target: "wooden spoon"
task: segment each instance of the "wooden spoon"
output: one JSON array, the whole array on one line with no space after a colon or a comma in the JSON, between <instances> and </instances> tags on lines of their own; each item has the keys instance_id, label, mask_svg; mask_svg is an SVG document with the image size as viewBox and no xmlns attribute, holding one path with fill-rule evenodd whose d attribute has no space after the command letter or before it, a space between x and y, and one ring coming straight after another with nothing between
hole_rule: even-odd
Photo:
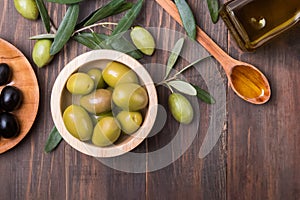
<instances>
[{"instance_id":1,"label":"wooden spoon","mask_svg":"<svg viewBox=\"0 0 300 200\"><path fill-rule=\"evenodd\" d=\"M256 104L261 104L265 103L269 100L271 95L271 91L269 83L267 79L264 74L252 65L244 62L239 61L231 57L220 48L208 35L197 26L197 40L208 52L214 56L217 61L221 64L228 78L229 84L236 94L243 99L251 103ZM175 4L170 0L156 0L157 3L162 7L182 26L182 22L178 10Z\"/></svg>"}]
</instances>

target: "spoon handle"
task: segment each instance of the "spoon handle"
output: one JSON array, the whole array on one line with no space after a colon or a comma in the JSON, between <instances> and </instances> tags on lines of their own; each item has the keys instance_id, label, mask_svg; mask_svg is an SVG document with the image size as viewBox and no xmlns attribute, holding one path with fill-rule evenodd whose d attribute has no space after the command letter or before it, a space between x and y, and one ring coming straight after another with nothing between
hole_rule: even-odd
<instances>
[{"instance_id":1,"label":"spoon handle","mask_svg":"<svg viewBox=\"0 0 300 200\"><path fill-rule=\"evenodd\" d=\"M217 45L201 28L197 26L197 35L196 39L210 54L214 56L217 61L221 64L227 75L228 74L229 74L231 70L232 66L233 66L238 63L238 61L232 58ZM163 8L164 8L167 13L171 16L181 25L183 25L177 8L175 4L170 0L156 0L157 3Z\"/></svg>"}]
</instances>

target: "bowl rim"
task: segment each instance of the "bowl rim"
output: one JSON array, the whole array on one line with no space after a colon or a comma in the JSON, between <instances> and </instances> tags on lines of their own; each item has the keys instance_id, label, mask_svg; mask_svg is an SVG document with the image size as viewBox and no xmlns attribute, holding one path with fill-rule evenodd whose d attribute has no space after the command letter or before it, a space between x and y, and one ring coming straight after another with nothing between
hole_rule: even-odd
<instances>
[{"instance_id":1,"label":"bowl rim","mask_svg":"<svg viewBox=\"0 0 300 200\"><path fill-rule=\"evenodd\" d=\"M87 155L95 157L113 157L121 155L130 151L139 145L149 134L154 124L157 114L157 107L158 103L156 89L152 79L148 72L140 62L125 53L113 50L104 50L93 50L82 54L76 57L67 64L61 71L56 79L52 89L50 106L53 121L58 131L66 142L75 149ZM106 147L98 147L90 143L80 141L69 133L64 125L62 115L63 111L61 109L62 102L61 95L65 87L68 77L75 72L81 67L86 64L97 60L107 60L116 61L125 64L135 72L143 83L149 96L148 108L142 125L139 130L132 135L134 138L123 144L119 145L113 145Z\"/></svg>"}]
</instances>

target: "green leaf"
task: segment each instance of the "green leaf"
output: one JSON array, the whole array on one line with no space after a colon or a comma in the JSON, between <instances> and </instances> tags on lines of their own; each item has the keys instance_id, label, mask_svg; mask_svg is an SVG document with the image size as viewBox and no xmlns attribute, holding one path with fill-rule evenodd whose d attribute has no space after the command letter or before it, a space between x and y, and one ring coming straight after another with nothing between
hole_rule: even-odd
<instances>
[{"instance_id":1,"label":"green leaf","mask_svg":"<svg viewBox=\"0 0 300 200\"><path fill-rule=\"evenodd\" d=\"M54 34L41 34L39 35L33 36L28 39L33 40L48 39L54 39L56 35Z\"/></svg>"},{"instance_id":2,"label":"green leaf","mask_svg":"<svg viewBox=\"0 0 300 200\"><path fill-rule=\"evenodd\" d=\"M124 0L112 0L112 1L105 5L99 8L89 15L78 24L77 27L84 26L88 26L100 20L115 14L116 10L120 8L125 2Z\"/></svg>"},{"instance_id":3,"label":"green leaf","mask_svg":"<svg viewBox=\"0 0 300 200\"><path fill-rule=\"evenodd\" d=\"M124 4L120 6L115 12L115 13L112 14L118 14L128 10L132 8L134 4L135 3L128 2L124 2L126 3L122 3Z\"/></svg>"},{"instance_id":4,"label":"green leaf","mask_svg":"<svg viewBox=\"0 0 300 200\"><path fill-rule=\"evenodd\" d=\"M171 70L175 64L183 47L184 42L184 38L180 38L176 43L173 48L168 60L167 66L166 70L165 79L167 78Z\"/></svg>"},{"instance_id":5,"label":"green leaf","mask_svg":"<svg viewBox=\"0 0 300 200\"><path fill-rule=\"evenodd\" d=\"M106 44L106 39L109 38L105 35L101 34L97 34L93 32L92 35L94 39L94 41L101 47L99 48L106 49L112 49L111 45L107 43Z\"/></svg>"},{"instance_id":6,"label":"green leaf","mask_svg":"<svg viewBox=\"0 0 300 200\"><path fill-rule=\"evenodd\" d=\"M82 34L78 34L72 37L73 39L87 47L93 50L97 49L101 49L101 48L98 43L94 41L93 38L91 38L88 34L88 36L84 33L80 33Z\"/></svg>"},{"instance_id":7,"label":"green leaf","mask_svg":"<svg viewBox=\"0 0 300 200\"><path fill-rule=\"evenodd\" d=\"M175 3L178 10L184 27L189 37L194 40L196 39L196 24L195 19L190 7L189 7L188 3L184 0L175 0Z\"/></svg>"},{"instance_id":8,"label":"green leaf","mask_svg":"<svg viewBox=\"0 0 300 200\"><path fill-rule=\"evenodd\" d=\"M142 53L137 50L134 45L130 42L124 37L117 37L109 42L112 42L107 44L106 40L110 37L104 34L94 33L81 33L74 36L73 37L75 40L91 49L113 49L127 54L131 56L136 59L139 59L143 57Z\"/></svg>"},{"instance_id":9,"label":"green leaf","mask_svg":"<svg viewBox=\"0 0 300 200\"><path fill-rule=\"evenodd\" d=\"M217 0L207 0L207 3L211 18L214 24L215 23L218 21L219 13L219 1Z\"/></svg>"},{"instance_id":10,"label":"green leaf","mask_svg":"<svg viewBox=\"0 0 300 200\"><path fill-rule=\"evenodd\" d=\"M80 43L88 47L88 48L95 49L102 49L106 47L108 49L112 49L111 47L106 45L105 42L105 41L108 37L107 35L98 33L80 33L71 37Z\"/></svg>"},{"instance_id":11,"label":"green leaf","mask_svg":"<svg viewBox=\"0 0 300 200\"><path fill-rule=\"evenodd\" d=\"M125 53L138 60L139 58L140 60L143 56L143 55L140 51L136 49L136 47L124 37L118 37L114 40L112 40L111 44L110 44L114 50L116 50Z\"/></svg>"},{"instance_id":12,"label":"green leaf","mask_svg":"<svg viewBox=\"0 0 300 200\"><path fill-rule=\"evenodd\" d=\"M189 83L185 81L179 80L175 80L173 81L169 81L168 84L180 92L188 95L195 96L197 95L197 92L195 88Z\"/></svg>"},{"instance_id":13,"label":"green leaf","mask_svg":"<svg viewBox=\"0 0 300 200\"><path fill-rule=\"evenodd\" d=\"M106 39L110 36L104 35L106 34L101 34L93 32L91 33L81 33L80 35L84 36L87 39L92 42L96 45L97 45L97 49L113 49L110 44L106 43Z\"/></svg>"},{"instance_id":14,"label":"green leaf","mask_svg":"<svg viewBox=\"0 0 300 200\"><path fill-rule=\"evenodd\" d=\"M138 2L132 6L132 7L119 22L118 24L113 31L111 35L113 36L119 34L128 30L132 25L134 21L140 12L141 9L143 4L143 0L138 0Z\"/></svg>"},{"instance_id":15,"label":"green leaf","mask_svg":"<svg viewBox=\"0 0 300 200\"><path fill-rule=\"evenodd\" d=\"M44 149L45 152L48 153L54 150L62 140L62 137L55 126L54 126L50 133L45 146Z\"/></svg>"},{"instance_id":16,"label":"green leaf","mask_svg":"<svg viewBox=\"0 0 300 200\"><path fill-rule=\"evenodd\" d=\"M70 5L59 27L57 32L50 50L50 54L53 55L54 55L59 52L68 41L73 33L78 17L79 13L79 5L77 4L72 4L74 5Z\"/></svg>"},{"instance_id":17,"label":"green leaf","mask_svg":"<svg viewBox=\"0 0 300 200\"><path fill-rule=\"evenodd\" d=\"M212 96L206 91L195 85L192 86L196 89L197 93L197 97L203 101L204 102L208 104L214 104L216 102L213 96Z\"/></svg>"},{"instance_id":18,"label":"green leaf","mask_svg":"<svg viewBox=\"0 0 300 200\"><path fill-rule=\"evenodd\" d=\"M47 0L48 2L52 2L62 4L73 4L78 3L84 1L82 0Z\"/></svg>"},{"instance_id":19,"label":"green leaf","mask_svg":"<svg viewBox=\"0 0 300 200\"><path fill-rule=\"evenodd\" d=\"M42 20L44 25L47 32L48 34L50 31L50 17L46 8L43 0L35 0L40 14Z\"/></svg>"}]
</instances>

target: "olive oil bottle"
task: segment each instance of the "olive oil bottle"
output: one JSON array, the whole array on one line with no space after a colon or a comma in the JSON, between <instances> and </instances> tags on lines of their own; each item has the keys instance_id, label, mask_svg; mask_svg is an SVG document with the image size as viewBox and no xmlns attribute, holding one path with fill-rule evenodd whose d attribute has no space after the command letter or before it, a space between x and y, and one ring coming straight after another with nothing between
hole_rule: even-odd
<instances>
[{"instance_id":1,"label":"olive oil bottle","mask_svg":"<svg viewBox=\"0 0 300 200\"><path fill-rule=\"evenodd\" d=\"M288 29L297 23L300 19L300 0L236 0L225 3L222 7L220 11L220 15L226 24L241 49L245 51L252 51L262 45L282 32Z\"/></svg>"}]
</instances>

